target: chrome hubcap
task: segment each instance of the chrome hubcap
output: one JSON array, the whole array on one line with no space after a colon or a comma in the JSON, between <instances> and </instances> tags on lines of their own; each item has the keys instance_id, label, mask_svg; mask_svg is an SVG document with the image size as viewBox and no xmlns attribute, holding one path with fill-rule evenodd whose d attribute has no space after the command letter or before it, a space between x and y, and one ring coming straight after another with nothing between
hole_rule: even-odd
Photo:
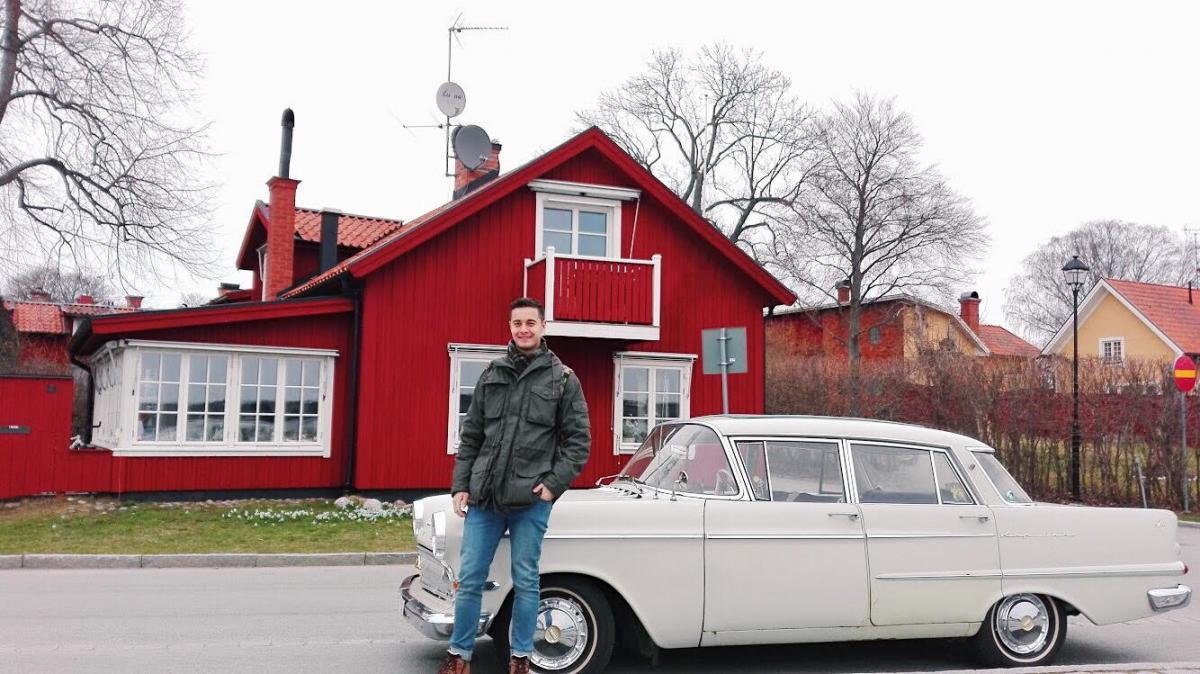
<instances>
[{"instance_id":1,"label":"chrome hubcap","mask_svg":"<svg viewBox=\"0 0 1200 674\"><path fill-rule=\"evenodd\" d=\"M1049 609L1040 597L1030 594L1021 594L1006 598L998 607L994 615L994 629L1002 644L1009 650L1020 655L1027 655L1037 653L1044 649L1050 637L1049 630Z\"/></svg>"},{"instance_id":2,"label":"chrome hubcap","mask_svg":"<svg viewBox=\"0 0 1200 674\"><path fill-rule=\"evenodd\" d=\"M533 641L534 649L530 659L533 665L545 670L561 670L574 665L584 653L589 639L589 632L585 613L580 603L572 598L555 596L542 598L539 604L538 616Z\"/></svg>"}]
</instances>

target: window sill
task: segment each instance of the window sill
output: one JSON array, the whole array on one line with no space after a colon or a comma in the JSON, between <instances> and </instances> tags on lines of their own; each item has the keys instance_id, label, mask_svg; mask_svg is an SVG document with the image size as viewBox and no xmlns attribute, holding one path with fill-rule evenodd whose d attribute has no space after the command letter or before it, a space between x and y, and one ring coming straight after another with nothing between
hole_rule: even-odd
<instances>
[{"instance_id":1,"label":"window sill","mask_svg":"<svg viewBox=\"0 0 1200 674\"><path fill-rule=\"evenodd\" d=\"M190 446L173 444L169 445L142 444L129 447L111 448L113 457L300 457L304 456L328 458L330 454L328 449L318 444L308 444L286 445L282 444L260 445L204 445Z\"/></svg>"}]
</instances>

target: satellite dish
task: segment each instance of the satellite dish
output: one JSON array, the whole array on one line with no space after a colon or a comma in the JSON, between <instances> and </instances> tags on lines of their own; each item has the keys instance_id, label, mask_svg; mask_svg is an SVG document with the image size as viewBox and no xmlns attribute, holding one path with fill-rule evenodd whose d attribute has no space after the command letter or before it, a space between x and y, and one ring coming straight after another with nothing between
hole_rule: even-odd
<instances>
[{"instance_id":1,"label":"satellite dish","mask_svg":"<svg viewBox=\"0 0 1200 674\"><path fill-rule=\"evenodd\" d=\"M473 125L466 125L455 129L452 138L452 144L455 155L467 169L474 170L480 167L490 157L492 144L489 134L479 126Z\"/></svg>"},{"instance_id":2,"label":"satellite dish","mask_svg":"<svg viewBox=\"0 0 1200 674\"><path fill-rule=\"evenodd\" d=\"M457 84L453 82L446 82L439 86L436 95L436 103L438 108L446 117L451 118L456 117L464 111L466 103L466 98L464 90Z\"/></svg>"}]
</instances>

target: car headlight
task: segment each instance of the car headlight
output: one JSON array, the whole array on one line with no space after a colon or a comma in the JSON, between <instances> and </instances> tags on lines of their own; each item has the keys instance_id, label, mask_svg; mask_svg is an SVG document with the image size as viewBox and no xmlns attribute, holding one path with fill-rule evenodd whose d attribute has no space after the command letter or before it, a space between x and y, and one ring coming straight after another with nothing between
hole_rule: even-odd
<instances>
[{"instance_id":1,"label":"car headlight","mask_svg":"<svg viewBox=\"0 0 1200 674\"><path fill-rule=\"evenodd\" d=\"M434 512L432 517L433 527L433 551L435 556L441 558L445 557L446 539L446 515L445 511Z\"/></svg>"},{"instance_id":2,"label":"car headlight","mask_svg":"<svg viewBox=\"0 0 1200 674\"><path fill-rule=\"evenodd\" d=\"M414 538L418 537L422 526L424 523L424 504L422 500L418 500L412 504L412 525Z\"/></svg>"}]
</instances>

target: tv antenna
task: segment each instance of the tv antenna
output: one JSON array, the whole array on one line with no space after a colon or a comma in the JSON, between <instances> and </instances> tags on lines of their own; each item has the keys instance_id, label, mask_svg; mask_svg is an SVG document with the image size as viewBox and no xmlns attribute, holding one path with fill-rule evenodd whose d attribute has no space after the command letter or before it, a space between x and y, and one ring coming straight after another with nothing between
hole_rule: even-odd
<instances>
[{"instance_id":1,"label":"tv antenna","mask_svg":"<svg viewBox=\"0 0 1200 674\"><path fill-rule=\"evenodd\" d=\"M1187 251L1192 256L1189 280L1195 280L1200 273L1200 226L1184 226L1184 232L1186 239Z\"/></svg>"},{"instance_id":2,"label":"tv antenna","mask_svg":"<svg viewBox=\"0 0 1200 674\"><path fill-rule=\"evenodd\" d=\"M483 163L478 157L481 136L487 140L484 160L490 152L491 143L490 138L482 128L473 125L465 126L453 123L452 119L462 114L466 107L466 93L460 85L452 80L453 49L456 42L462 46L459 34L469 31L495 31L508 30L508 26L489 26L463 25L461 12L448 28L447 45L447 72L446 81L438 87L435 97L436 104L445 121L434 124L418 125L402 125L404 129L423 128L436 128L444 131L445 139L444 176L454 177L453 161L456 157L473 170ZM459 130L467 133L458 141Z\"/></svg>"}]
</instances>

